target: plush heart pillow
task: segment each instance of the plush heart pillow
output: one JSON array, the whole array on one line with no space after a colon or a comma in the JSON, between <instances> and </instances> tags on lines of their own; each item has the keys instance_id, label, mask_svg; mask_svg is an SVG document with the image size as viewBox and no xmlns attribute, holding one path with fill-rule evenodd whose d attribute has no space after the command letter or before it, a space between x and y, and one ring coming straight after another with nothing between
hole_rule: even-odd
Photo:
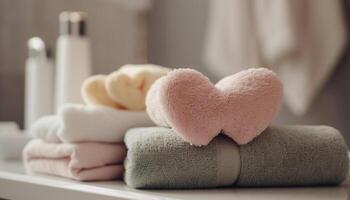
<instances>
[{"instance_id":1,"label":"plush heart pillow","mask_svg":"<svg viewBox=\"0 0 350 200\"><path fill-rule=\"evenodd\" d=\"M150 89L146 99L147 111L152 120L158 125L171 127L182 136L183 139L192 144L197 145L206 145L216 136L220 133L226 134L239 144L246 144L252 140L262 132L271 122L278 112L282 101L282 85L280 81L272 71L262 68L245 70L225 78L220 81L214 86L209 79L199 72L191 69L178 69L171 72L167 75L157 80Z\"/></svg>"}]
</instances>

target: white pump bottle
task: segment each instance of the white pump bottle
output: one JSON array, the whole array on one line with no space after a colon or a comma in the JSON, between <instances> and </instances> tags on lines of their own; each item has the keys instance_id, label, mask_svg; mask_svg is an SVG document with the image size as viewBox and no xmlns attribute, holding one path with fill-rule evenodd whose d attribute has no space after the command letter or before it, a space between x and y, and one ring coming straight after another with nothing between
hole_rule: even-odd
<instances>
[{"instance_id":1,"label":"white pump bottle","mask_svg":"<svg viewBox=\"0 0 350 200\"><path fill-rule=\"evenodd\" d=\"M86 31L87 15L83 12L62 12L59 17L60 21L60 35L57 41L56 68L56 111L62 104L69 103L83 103L80 90L83 82L91 73L91 55L90 42L87 36Z\"/></svg>"},{"instance_id":2,"label":"white pump bottle","mask_svg":"<svg viewBox=\"0 0 350 200\"><path fill-rule=\"evenodd\" d=\"M54 101L54 69L53 62L50 58L45 44L41 38L37 37L33 37L28 40L28 52L29 56L26 61L25 78L25 128L28 129L33 123L37 119L42 116L52 114L54 107L53 103Z\"/></svg>"}]
</instances>

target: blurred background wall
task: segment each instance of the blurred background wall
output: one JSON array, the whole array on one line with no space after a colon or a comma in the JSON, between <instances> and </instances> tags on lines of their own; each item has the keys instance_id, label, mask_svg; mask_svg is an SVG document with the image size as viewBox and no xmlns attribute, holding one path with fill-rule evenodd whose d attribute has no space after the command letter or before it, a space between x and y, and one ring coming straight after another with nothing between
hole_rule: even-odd
<instances>
[{"instance_id":1,"label":"blurred background wall","mask_svg":"<svg viewBox=\"0 0 350 200\"><path fill-rule=\"evenodd\" d=\"M130 2L123 0L23 0L0 0L0 121L17 121L23 128L24 96L24 70L25 60L27 56L27 41L30 37L39 36L54 50L59 29L58 16L61 11L68 10L79 10L88 12L89 17L88 26L88 32L92 45L93 73L107 73L126 63L142 63L147 62L146 53L147 44L146 41L146 21L145 14L149 7L149 1Z\"/></svg>"},{"instance_id":2,"label":"blurred background wall","mask_svg":"<svg viewBox=\"0 0 350 200\"><path fill-rule=\"evenodd\" d=\"M28 0L24 1L16 0L0 0L0 121L17 121L22 127L23 123L24 87L24 63L27 55L26 42L29 37L36 36L41 37L54 49L58 31L58 14L63 10L80 10L87 11L89 15L89 33L92 43L94 73L108 73L125 63L142 63L147 62L172 67L189 67L198 69L216 81L216 77L209 73L203 59L203 52L208 14L209 0L161 0L149 1L139 4L132 0ZM292 124L326 124L334 126L341 130L350 145L350 125L348 121L350 114L350 51L347 47L330 79L309 110L304 116L295 116L284 106L275 123ZM349 2L344 0L344 10L349 28Z\"/></svg>"},{"instance_id":3,"label":"blurred background wall","mask_svg":"<svg viewBox=\"0 0 350 200\"><path fill-rule=\"evenodd\" d=\"M149 14L149 32L148 36L149 50L148 54L150 62L173 67L190 67L198 69L207 74L209 73L203 61L203 51L205 40L205 36L208 14L209 0L161 0L159 1L155 0L152 10Z\"/></svg>"}]
</instances>

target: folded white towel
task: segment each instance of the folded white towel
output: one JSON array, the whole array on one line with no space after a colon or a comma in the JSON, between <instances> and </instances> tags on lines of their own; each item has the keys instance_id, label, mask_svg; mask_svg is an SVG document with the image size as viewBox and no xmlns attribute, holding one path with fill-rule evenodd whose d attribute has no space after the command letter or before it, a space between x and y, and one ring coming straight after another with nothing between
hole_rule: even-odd
<instances>
[{"instance_id":1,"label":"folded white towel","mask_svg":"<svg viewBox=\"0 0 350 200\"><path fill-rule=\"evenodd\" d=\"M62 142L61 141L57 134L59 129L61 126L61 118L55 115L47 115L49 116L44 116L35 121L31 127L29 132L32 136L36 138L40 138L47 142L54 143Z\"/></svg>"},{"instance_id":2,"label":"folded white towel","mask_svg":"<svg viewBox=\"0 0 350 200\"><path fill-rule=\"evenodd\" d=\"M31 130L31 134L36 138L40 138L48 142L55 142L62 141L68 143L89 141L102 142L123 142L125 132L130 128L150 126L154 126L154 123L150 119L145 111L140 111L118 110L113 108L100 106L93 106L73 104L66 104L61 107L57 116L46 116L35 122Z\"/></svg>"}]
</instances>

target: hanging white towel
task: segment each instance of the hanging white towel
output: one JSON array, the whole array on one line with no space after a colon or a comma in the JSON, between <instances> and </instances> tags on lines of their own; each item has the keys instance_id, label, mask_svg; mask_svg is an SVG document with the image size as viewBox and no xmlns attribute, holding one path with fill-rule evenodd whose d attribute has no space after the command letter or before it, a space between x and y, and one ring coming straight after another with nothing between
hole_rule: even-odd
<instances>
[{"instance_id":1,"label":"hanging white towel","mask_svg":"<svg viewBox=\"0 0 350 200\"><path fill-rule=\"evenodd\" d=\"M250 67L259 66L261 63L257 38L257 31L254 25L254 18L252 6L252 2L249 0L212 0L210 3L210 9L208 27L208 31L205 52L205 58L213 73L220 78Z\"/></svg>"},{"instance_id":2,"label":"hanging white towel","mask_svg":"<svg viewBox=\"0 0 350 200\"><path fill-rule=\"evenodd\" d=\"M295 114L301 115L305 113L317 94L322 88L333 70L346 42L346 33L341 4L340 0L320 0L316 1L310 0L216 0L211 2L211 10L209 22L205 58L209 66L216 75L223 76L254 66L268 66L277 72L284 84L286 103Z\"/></svg>"}]
</instances>

